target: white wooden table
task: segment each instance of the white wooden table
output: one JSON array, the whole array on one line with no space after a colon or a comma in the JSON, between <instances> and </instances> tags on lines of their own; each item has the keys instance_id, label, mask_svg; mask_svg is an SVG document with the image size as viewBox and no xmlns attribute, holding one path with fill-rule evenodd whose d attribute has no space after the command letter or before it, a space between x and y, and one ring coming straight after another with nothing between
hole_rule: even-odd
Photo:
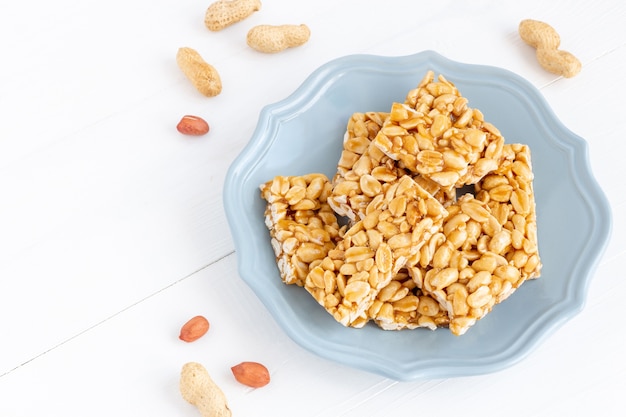
<instances>
[{"instance_id":1,"label":"white wooden table","mask_svg":"<svg viewBox=\"0 0 626 417\"><path fill-rule=\"evenodd\" d=\"M208 1L112 0L98 4L76 0L36 1L0 4L0 333L0 416L196 416L198 412L181 398L178 389L179 370L184 362L201 361L224 391L235 416L281 415L306 416L385 416L418 414L547 416L593 414L621 416L626 379L625 340L623 333L626 251L626 128L624 122L626 87L626 4L620 1L392 1L321 0L312 2L264 0L262 9L247 20L214 34L202 25ZM398 382L321 359L297 345L286 336L236 272L236 257L221 200L225 171L250 138L262 107L287 97L315 68L336 57L358 53L397 56L430 49L459 62L493 65L515 71L540 89L564 125L588 141L591 166L613 210L613 235L592 279L585 309L518 364L496 373L475 377ZM574 53L584 63L581 74L565 80L543 71L517 33L517 24L526 17L546 21L561 33L562 48ZM305 46L273 55L260 54L246 46L245 33L256 24L307 23L313 34ZM180 46L194 47L221 72L223 93L211 99L201 96L176 68L175 53ZM229 368L244 360L263 362L273 376L270 385L255 391L234 381ZM213 325L206 337L187 345L177 339L180 325L197 313L207 316ZM204 137L182 137L174 127L183 114L202 115L212 127Z\"/></svg>"}]
</instances>

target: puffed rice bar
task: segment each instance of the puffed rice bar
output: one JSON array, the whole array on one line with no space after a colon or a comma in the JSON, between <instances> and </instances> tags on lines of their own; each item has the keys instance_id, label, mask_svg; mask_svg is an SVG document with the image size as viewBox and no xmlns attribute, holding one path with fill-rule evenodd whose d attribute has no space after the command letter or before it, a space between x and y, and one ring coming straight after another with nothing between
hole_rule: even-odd
<instances>
[{"instance_id":1,"label":"puffed rice bar","mask_svg":"<svg viewBox=\"0 0 626 417\"><path fill-rule=\"evenodd\" d=\"M393 181L407 173L404 169L396 167L396 163L371 144L376 136L389 113L375 112L366 113L354 113L348 121L343 142L343 149L337 165L337 172L332 181L332 192L328 199L329 204L337 214L348 218L353 222L363 218L365 209L374 196L381 192L382 184Z\"/></svg>"}]
</instances>

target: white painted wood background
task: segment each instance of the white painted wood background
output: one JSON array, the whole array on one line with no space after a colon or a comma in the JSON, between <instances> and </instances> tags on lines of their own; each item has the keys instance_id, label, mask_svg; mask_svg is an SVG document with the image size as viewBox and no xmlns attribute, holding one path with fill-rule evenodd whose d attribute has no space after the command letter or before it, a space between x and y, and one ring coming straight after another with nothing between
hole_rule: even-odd
<instances>
[{"instance_id":1,"label":"white painted wood background","mask_svg":"<svg viewBox=\"0 0 626 417\"><path fill-rule=\"evenodd\" d=\"M99 3L71 0L4 2L0 5L0 350L0 415L8 417L39 416L195 416L199 413L178 395L178 375L183 362L201 361L227 395L234 416L283 415L312 416L477 415L543 416L592 414L624 415L622 396L626 386L626 343L623 333L626 251L626 128L624 122L626 87L626 4L620 1L420 1L322 0L307 2L264 0L262 9L244 22L214 34L203 27L204 11L211 2L195 0L111 0ZM592 167L611 204L614 217L613 236L591 284L585 309L521 362L506 370L483 376L400 383L323 360L297 346L280 329L237 274L236 256L222 207L222 187L227 167L250 139L262 106L285 98L315 69L331 59L350 54L407 55L430 48L455 61L499 66L518 73L540 89L563 124L588 140ZM544 19L561 33L562 47L580 57L584 70L573 79L560 79L539 68L532 50L519 39L516 26L524 18ZM307 23L313 34L306 46L274 55L262 55L245 46L245 33L255 24ZM176 66L175 53L181 45L195 48L220 71L224 86L222 95L208 100L193 89ZM270 385L254 391L235 382L229 368L244 359L266 363L273 377ZM196 313L206 315L213 324L208 335L191 345L177 340L179 326ZM213 127L209 135L199 138L182 137L174 128L182 114L201 114Z\"/></svg>"}]
</instances>

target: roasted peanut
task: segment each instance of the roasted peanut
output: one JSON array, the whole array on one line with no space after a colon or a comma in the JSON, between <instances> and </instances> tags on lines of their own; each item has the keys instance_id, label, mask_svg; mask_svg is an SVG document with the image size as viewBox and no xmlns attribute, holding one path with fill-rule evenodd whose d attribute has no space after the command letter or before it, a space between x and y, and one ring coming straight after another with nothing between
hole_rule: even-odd
<instances>
[{"instance_id":1,"label":"roasted peanut","mask_svg":"<svg viewBox=\"0 0 626 417\"><path fill-rule=\"evenodd\" d=\"M232 367L231 370L236 380L243 384L253 388L259 388L267 385L270 381L270 375L268 369L263 365L257 362L241 362L241 363Z\"/></svg>"},{"instance_id":2,"label":"roasted peanut","mask_svg":"<svg viewBox=\"0 0 626 417\"><path fill-rule=\"evenodd\" d=\"M179 67L200 93L208 97L212 97L221 93L222 87L221 79L216 69L205 61L196 50L188 47L182 47L177 51L176 60Z\"/></svg>"},{"instance_id":3,"label":"roasted peanut","mask_svg":"<svg viewBox=\"0 0 626 417\"><path fill-rule=\"evenodd\" d=\"M261 4L260 0L220 0L211 4L206 11L204 23L207 28L212 31L219 31L231 25L243 20L261 8Z\"/></svg>"},{"instance_id":4,"label":"roasted peanut","mask_svg":"<svg viewBox=\"0 0 626 417\"><path fill-rule=\"evenodd\" d=\"M252 48L260 52L269 53L276 53L284 50L288 48L296 47L302 45L308 41L310 37L310 30L305 24L300 25L281 25L277 26L267 25L261 25L253 27L247 34L247 44Z\"/></svg>"},{"instance_id":5,"label":"roasted peanut","mask_svg":"<svg viewBox=\"0 0 626 417\"><path fill-rule=\"evenodd\" d=\"M208 321L204 316L199 315L192 318L185 323L180 330L179 339L188 342L192 342L198 339L207 333L209 329L210 325Z\"/></svg>"},{"instance_id":6,"label":"roasted peanut","mask_svg":"<svg viewBox=\"0 0 626 417\"><path fill-rule=\"evenodd\" d=\"M560 36L553 27L543 22L530 19L527 19L520 22L518 30L521 38L526 43L536 49L537 60L546 71L569 78L575 76L580 72L582 65L580 61L573 55L566 51L559 50L560 42Z\"/></svg>"},{"instance_id":7,"label":"roasted peanut","mask_svg":"<svg viewBox=\"0 0 626 417\"><path fill-rule=\"evenodd\" d=\"M189 115L185 115L180 120L176 127L179 132L185 135L199 136L204 135L209 132L209 125L205 120L198 116Z\"/></svg>"}]
</instances>

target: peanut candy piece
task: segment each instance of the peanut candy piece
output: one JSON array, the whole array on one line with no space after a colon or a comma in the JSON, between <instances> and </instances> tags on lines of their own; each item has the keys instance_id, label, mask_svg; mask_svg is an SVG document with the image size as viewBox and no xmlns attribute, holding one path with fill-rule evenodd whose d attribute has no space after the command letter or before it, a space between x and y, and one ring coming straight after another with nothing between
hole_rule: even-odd
<instances>
[{"instance_id":1,"label":"peanut candy piece","mask_svg":"<svg viewBox=\"0 0 626 417\"><path fill-rule=\"evenodd\" d=\"M371 246L375 243L367 240L367 235L361 235L365 240L341 240L334 250L329 251L328 256L319 262L315 262L305 280L304 288L340 323L345 326L356 327L361 327L368 322L369 318L366 313L379 290L389 282L392 276L391 251L385 243L380 243L376 250ZM349 229L346 234L353 233Z\"/></svg>"},{"instance_id":2,"label":"peanut candy piece","mask_svg":"<svg viewBox=\"0 0 626 417\"><path fill-rule=\"evenodd\" d=\"M420 266L427 267L427 271L416 281L416 285L435 298L448 313L450 321L449 326L453 334L462 335L482 317L492 310L494 306L507 298L528 279L536 278L540 275L541 265L537 247L536 218L529 147L522 145L514 144L504 146L504 160L501 166L476 185L476 198L470 194L463 195L456 204L447 207L449 215L444 221L442 232L432 236L421 252Z\"/></svg>"},{"instance_id":3,"label":"peanut candy piece","mask_svg":"<svg viewBox=\"0 0 626 417\"><path fill-rule=\"evenodd\" d=\"M499 245L499 240L503 229L491 213L487 204L477 199L472 194L466 194L454 205L448 207L449 215L444 222L443 231L431 238L433 250L422 251L421 263L429 265L417 284L427 294L435 298L447 312L450 320L449 327L453 334L460 335L491 310L494 305L509 296L520 282L519 270L508 264L503 254L506 248Z\"/></svg>"},{"instance_id":4,"label":"peanut candy piece","mask_svg":"<svg viewBox=\"0 0 626 417\"><path fill-rule=\"evenodd\" d=\"M467 99L462 97L455 86L440 75L437 81L434 81L434 73L430 70L417 87L408 93L404 103L393 103L389 116L374 140L375 145L389 157L398 161L402 167L428 178L447 189L476 183L488 173L498 167L502 154L504 139L496 127L484 120L482 113L476 109L469 108Z\"/></svg>"},{"instance_id":5,"label":"peanut candy piece","mask_svg":"<svg viewBox=\"0 0 626 417\"><path fill-rule=\"evenodd\" d=\"M533 186L534 175L532 169L530 149L527 145L517 144L505 144L504 149L504 161L498 169L483 179L476 187L477 198L485 201L504 229L510 232L511 243L502 253L510 264L520 269L522 279L533 279L540 276L542 266L538 250L536 207ZM507 239L497 244L509 243Z\"/></svg>"},{"instance_id":6,"label":"peanut candy piece","mask_svg":"<svg viewBox=\"0 0 626 417\"><path fill-rule=\"evenodd\" d=\"M388 285L394 276L409 263L414 262L421 245L439 228L447 212L440 203L424 190L410 176L404 176L394 182L386 184L382 187L382 193L376 196L367 206L363 220L359 220L346 231L335 249L328 252L328 256L321 261L312 263L304 285L307 290L337 321L346 326L361 327L371 318L367 313L380 290Z\"/></svg>"},{"instance_id":7,"label":"peanut candy piece","mask_svg":"<svg viewBox=\"0 0 626 417\"><path fill-rule=\"evenodd\" d=\"M348 217L353 223L363 217L365 209L374 196L380 193L383 183L394 181L401 176L406 174L405 170L397 167L395 162L388 157L377 148L372 145L372 142L389 113L375 112L354 113L348 122L344 139L342 153L337 165L337 172L332 181L333 190L327 201L338 215Z\"/></svg>"},{"instance_id":8,"label":"peanut candy piece","mask_svg":"<svg viewBox=\"0 0 626 417\"><path fill-rule=\"evenodd\" d=\"M264 184L260 186L262 196L267 202L265 213L265 223L270 233L271 244L274 251L281 278L285 284L296 284L302 286L309 271L309 264L314 261L322 259L327 255L328 251L334 248L340 232L335 214L327 203L327 198L330 192L330 182L323 174L310 174L303 176L278 176Z\"/></svg>"}]
</instances>

